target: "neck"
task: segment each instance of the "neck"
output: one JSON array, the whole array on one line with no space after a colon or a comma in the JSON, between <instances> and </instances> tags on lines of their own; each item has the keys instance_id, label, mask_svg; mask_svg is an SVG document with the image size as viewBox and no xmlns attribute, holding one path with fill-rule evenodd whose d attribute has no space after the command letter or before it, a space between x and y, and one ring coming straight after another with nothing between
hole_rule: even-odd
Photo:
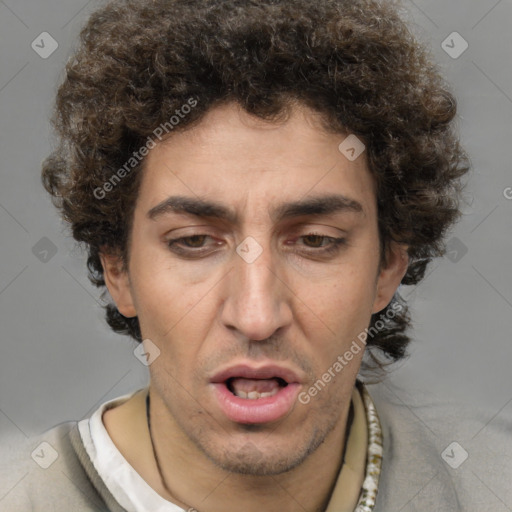
<instances>
[{"instance_id":1,"label":"neck","mask_svg":"<svg viewBox=\"0 0 512 512\"><path fill-rule=\"evenodd\" d=\"M317 512L325 511L342 465L347 437L346 432L352 421L352 409L348 403L337 425L328 435L324 442L299 466L285 473L267 476L241 475L227 472L221 469L206 457L188 438L181 430L174 425L170 428L164 410L165 405L160 402L156 394L148 393L146 400L146 411L148 434L161 487L165 490L165 494L160 492L165 498L187 510L197 510L203 512L237 512L241 510L249 512L258 512L262 509L269 512L291 512L300 509ZM150 407L151 401L150 394L159 407Z\"/></svg>"}]
</instances>

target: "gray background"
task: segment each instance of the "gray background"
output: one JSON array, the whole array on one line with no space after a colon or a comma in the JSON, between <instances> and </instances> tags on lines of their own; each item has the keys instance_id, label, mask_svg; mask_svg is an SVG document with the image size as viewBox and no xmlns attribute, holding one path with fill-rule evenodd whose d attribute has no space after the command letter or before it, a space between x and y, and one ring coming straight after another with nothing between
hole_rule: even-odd
<instances>
[{"instance_id":1,"label":"gray background","mask_svg":"<svg viewBox=\"0 0 512 512\"><path fill-rule=\"evenodd\" d=\"M41 186L40 165L54 143L48 120L59 80L81 25L100 2L80 0L6 0L0 1L0 274L0 433L20 440L39 433L62 421L87 417L101 402L146 385L148 371L134 356L135 342L111 332L103 319L98 290L91 286L86 276L85 253L76 247ZM473 162L463 219L449 236L451 253L430 265L427 279L416 287L402 288L410 303L415 325L411 356L389 378L399 399L412 407L421 395L433 400L447 396L488 409L488 421L512 411L512 274L510 267L512 252L512 177L510 159L512 135L512 0L404 0L413 31L428 45L459 100L459 130ZM49 32L58 43L58 49L44 60L30 45L43 32ZM453 59L441 46L451 33L458 32L470 45L463 54ZM452 53L461 49L460 41L452 35L447 41ZM55 246L56 255L41 253L41 247L52 247L44 236ZM417 410L418 420L428 422Z\"/></svg>"}]
</instances>

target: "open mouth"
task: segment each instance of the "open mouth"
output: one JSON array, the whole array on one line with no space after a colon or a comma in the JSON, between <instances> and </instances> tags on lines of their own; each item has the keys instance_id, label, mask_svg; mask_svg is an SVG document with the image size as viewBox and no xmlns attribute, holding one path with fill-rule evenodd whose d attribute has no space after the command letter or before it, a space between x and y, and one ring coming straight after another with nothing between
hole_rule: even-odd
<instances>
[{"instance_id":1,"label":"open mouth","mask_svg":"<svg viewBox=\"0 0 512 512\"><path fill-rule=\"evenodd\" d=\"M240 398L254 400L271 397L277 394L280 390L289 385L286 381L280 377L276 377L264 379L251 379L240 377L232 377L226 380L226 387L232 394Z\"/></svg>"},{"instance_id":2,"label":"open mouth","mask_svg":"<svg viewBox=\"0 0 512 512\"><path fill-rule=\"evenodd\" d=\"M261 424L273 422L284 418L292 411L302 384L303 377L297 372L284 366L273 364L268 364L257 367L246 364L238 364L220 371L209 379L214 399L223 415L233 422L240 424Z\"/></svg>"}]
</instances>

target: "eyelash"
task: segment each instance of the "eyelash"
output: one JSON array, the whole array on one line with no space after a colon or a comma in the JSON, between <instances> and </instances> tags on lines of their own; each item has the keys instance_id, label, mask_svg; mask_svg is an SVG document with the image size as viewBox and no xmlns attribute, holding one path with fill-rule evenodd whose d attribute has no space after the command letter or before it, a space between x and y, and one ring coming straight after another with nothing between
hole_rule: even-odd
<instances>
[{"instance_id":1,"label":"eyelash","mask_svg":"<svg viewBox=\"0 0 512 512\"><path fill-rule=\"evenodd\" d=\"M184 249L179 244L197 237L211 237L206 234L198 234L167 240L166 243L170 250L181 256L193 258L198 258L207 251L202 247L198 247L194 248L190 247ZM344 245L346 245L346 239L330 237L319 233L312 232L301 236L298 239L310 237L319 237L330 242L330 245L326 248L320 248L310 247L305 251L313 254L328 256L333 256L337 254Z\"/></svg>"}]
</instances>

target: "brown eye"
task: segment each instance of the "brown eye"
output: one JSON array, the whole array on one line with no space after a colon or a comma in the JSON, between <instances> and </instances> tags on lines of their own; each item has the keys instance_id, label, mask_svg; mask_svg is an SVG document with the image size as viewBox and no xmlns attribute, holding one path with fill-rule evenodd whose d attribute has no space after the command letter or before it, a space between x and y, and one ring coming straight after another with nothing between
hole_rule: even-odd
<instances>
[{"instance_id":1,"label":"brown eye","mask_svg":"<svg viewBox=\"0 0 512 512\"><path fill-rule=\"evenodd\" d=\"M329 237L327 237L320 235L310 234L312 235L307 235L302 238L306 241L308 240L312 243L306 243L307 246L317 248L322 247L322 242Z\"/></svg>"},{"instance_id":2,"label":"brown eye","mask_svg":"<svg viewBox=\"0 0 512 512\"><path fill-rule=\"evenodd\" d=\"M195 234L189 236L166 240L166 244L170 251L182 257L192 259L215 253L217 248L221 246L222 242L213 238L209 235L205 234Z\"/></svg>"},{"instance_id":3,"label":"brown eye","mask_svg":"<svg viewBox=\"0 0 512 512\"><path fill-rule=\"evenodd\" d=\"M197 248L202 247L207 235L193 235L193 236L182 238L181 241L184 242L186 241L185 245L192 248Z\"/></svg>"},{"instance_id":4,"label":"brown eye","mask_svg":"<svg viewBox=\"0 0 512 512\"><path fill-rule=\"evenodd\" d=\"M310 234L302 235L295 239L294 243L295 247L294 250L307 256L316 257L331 257L336 256L347 242L346 238L336 238L317 233L308 233Z\"/></svg>"}]
</instances>

